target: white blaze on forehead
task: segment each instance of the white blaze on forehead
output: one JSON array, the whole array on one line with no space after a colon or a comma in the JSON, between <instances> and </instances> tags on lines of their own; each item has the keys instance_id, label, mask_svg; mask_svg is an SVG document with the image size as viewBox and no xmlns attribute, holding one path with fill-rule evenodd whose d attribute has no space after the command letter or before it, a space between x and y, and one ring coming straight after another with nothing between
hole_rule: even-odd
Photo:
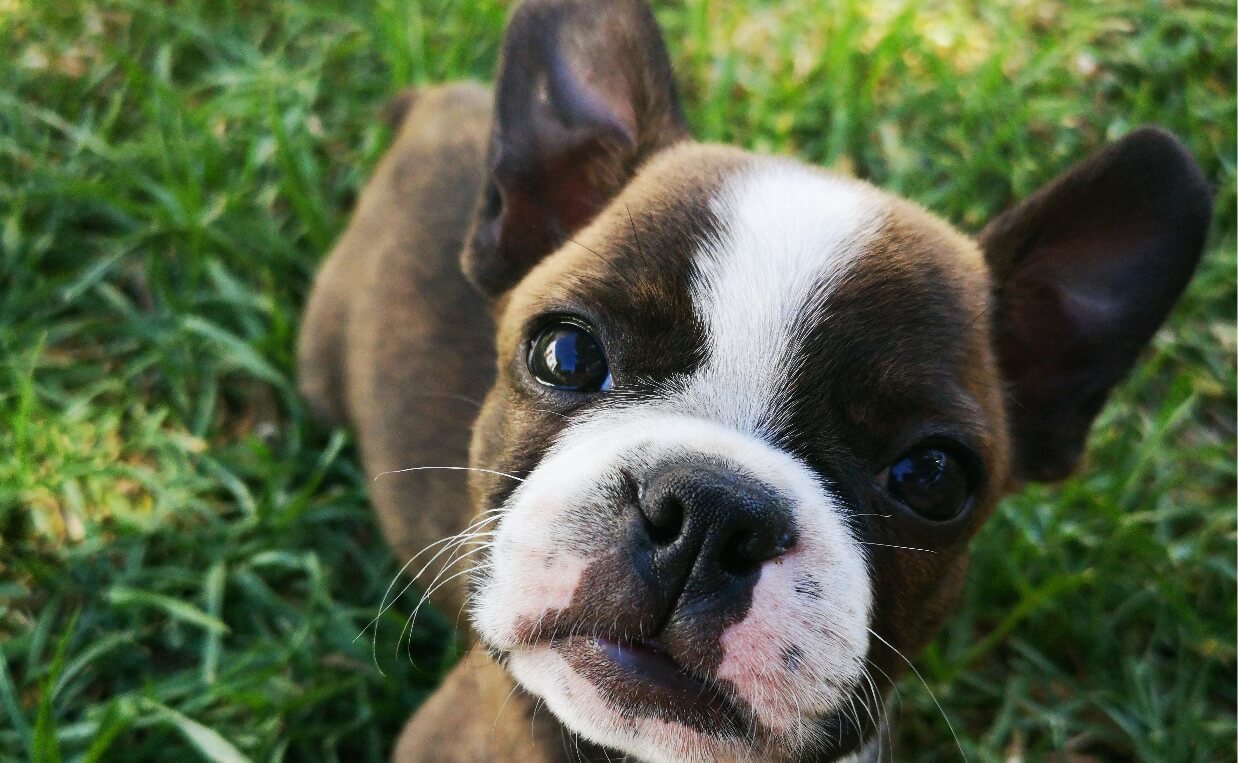
<instances>
[{"instance_id":1,"label":"white blaze on forehead","mask_svg":"<svg viewBox=\"0 0 1238 763\"><path fill-rule=\"evenodd\" d=\"M782 159L767 159L730 180L711 204L723 230L716 239L705 242L699 256L691 298L706 328L707 356L691 380L684 396L697 413L747 432L760 431L783 401L779 393L789 380L802 333L810 326L824 300L860 256L887 211L881 193L859 181L827 175Z\"/></svg>"}]
</instances>

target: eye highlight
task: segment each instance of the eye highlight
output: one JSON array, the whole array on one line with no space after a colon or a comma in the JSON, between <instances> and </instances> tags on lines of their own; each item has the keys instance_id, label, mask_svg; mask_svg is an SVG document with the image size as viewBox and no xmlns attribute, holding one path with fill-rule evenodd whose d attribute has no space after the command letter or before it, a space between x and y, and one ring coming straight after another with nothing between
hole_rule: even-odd
<instances>
[{"instance_id":1,"label":"eye highlight","mask_svg":"<svg viewBox=\"0 0 1238 763\"><path fill-rule=\"evenodd\" d=\"M527 363L530 372L539 383L560 390L576 392L588 392L605 391L611 389L612 383L607 360L599 342L587 329L575 322L561 320L542 329L531 343Z\"/></svg>"},{"instance_id":2,"label":"eye highlight","mask_svg":"<svg viewBox=\"0 0 1238 763\"><path fill-rule=\"evenodd\" d=\"M890 495L928 520L943 522L959 516L966 508L973 492L972 480L964 458L954 446L938 443L931 443L918 446L907 452L891 465L887 472L886 487Z\"/></svg>"}]
</instances>

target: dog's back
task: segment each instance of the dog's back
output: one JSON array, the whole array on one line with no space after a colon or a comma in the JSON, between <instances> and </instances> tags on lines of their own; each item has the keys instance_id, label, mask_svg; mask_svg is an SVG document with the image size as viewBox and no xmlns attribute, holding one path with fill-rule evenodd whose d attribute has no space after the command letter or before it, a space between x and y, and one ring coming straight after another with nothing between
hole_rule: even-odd
<instances>
[{"instance_id":1,"label":"dog's back","mask_svg":"<svg viewBox=\"0 0 1238 763\"><path fill-rule=\"evenodd\" d=\"M349 225L314 280L297 346L299 387L315 416L327 423L350 426L356 434L382 529L398 555L408 559L427 539L450 536L465 527L469 503L464 475L451 471L415 471L376 477L384 472L420 466L466 466L471 426L481 399L494 382L493 328L488 307L460 273L459 256L483 178L484 154L492 107L491 91L480 85L464 83L408 91L395 102L396 137L359 199ZM447 585L434 600L453 616L462 600L463 586Z\"/></svg>"}]
</instances>

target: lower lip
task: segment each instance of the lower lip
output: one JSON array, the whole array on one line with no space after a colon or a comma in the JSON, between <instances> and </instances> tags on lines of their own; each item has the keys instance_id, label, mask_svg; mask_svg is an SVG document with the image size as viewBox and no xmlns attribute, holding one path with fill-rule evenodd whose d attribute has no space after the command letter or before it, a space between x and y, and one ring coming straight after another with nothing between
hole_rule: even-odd
<instances>
[{"instance_id":1,"label":"lower lip","mask_svg":"<svg viewBox=\"0 0 1238 763\"><path fill-rule=\"evenodd\" d=\"M637 682L661 693L678 695L683 701L695 703L723 700L715 687L687 672L665 652L655 645L644 642L621 642L598 636L594 641L598 654L615 667L619 668L625 678Z\"/></svg>"},{"instance_id":2,"label":"lower lip","mask_svg":"<svg viewBox=\"0 0 1238 763\"><path fill-rule=\"evenodd\" d=\"M660 674L669 672L679 673L679 667L664 651L645 642L622 642L599 636L595 641L603 654L617 665L630 671Z\"/></svg>"},{"instance_id":3,"label":"lower lip","mask_svg":"<svg viewBox=\"0 0 1238 763\"><path fill-rule=\"evenodd\" d=\"M607 702L623 710L623 714L636 717L645 716L678 723L717 736L728 736L754 732L751 718L736 705L717 684L689 673L656 644L613 640L605 637L575 637L557 643L554 648L564 656L575 672L598 689Z\"/></svg>"}]
</instances>

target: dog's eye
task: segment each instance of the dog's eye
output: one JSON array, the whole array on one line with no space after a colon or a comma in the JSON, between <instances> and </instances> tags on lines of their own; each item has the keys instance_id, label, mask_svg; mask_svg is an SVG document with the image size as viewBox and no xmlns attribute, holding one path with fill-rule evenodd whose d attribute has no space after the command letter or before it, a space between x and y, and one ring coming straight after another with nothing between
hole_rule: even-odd
<instances>
[{"instance_id":1,"label":"dog's eye","mask_svg":"<svg viewBox=\"0 0 1238 763\"><path fill-rule=\"evenodd\" d=\"M887 488L892 496L924 517L936 521L947 521L959 515L965 508L972 492L971 479L962 458L949 447L935 444L918 447L906 453L888 469Z\"/></svg>"},{"instance_id":2,"label":"dog's eye","mask_svg":"<svg viewBox=\"0 0 1238 763\"><path fill-rule=\"evenodd\" d=\"M607 361L599 342L584 328L573 323L561 322L552 325L542 330L532 343L528 359L528 366L532 374L540 383L557 389L580 392L604 391L611 388L611 380Z\"/></svg>"}]
</instances>

